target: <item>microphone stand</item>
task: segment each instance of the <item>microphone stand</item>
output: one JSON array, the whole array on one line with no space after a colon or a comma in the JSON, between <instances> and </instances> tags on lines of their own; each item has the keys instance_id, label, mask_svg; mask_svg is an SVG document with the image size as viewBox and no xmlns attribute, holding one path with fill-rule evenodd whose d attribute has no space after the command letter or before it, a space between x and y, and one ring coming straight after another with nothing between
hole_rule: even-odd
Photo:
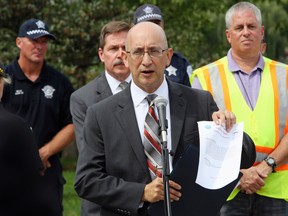
<instances>
[{"instance_id":1,"label":"microphone stand","mask_svg":"<svg viewBox=\"0 0 288 216\"><path fill-rule=\"evenodd\" d=\"M163 166L162 169L162 175L164 187L164 208L165 216L172 216L171 206L170 197L170 188L169 184L170 174L169 151L167 147L167 134L168 122L166 118L166 106L168 102L169 101L165 98L160 96L157 96L154 100L156 107L157 105L159 120L159 127L160 125L159 131L161 136L162 162Z\"/></svg>"},{"instance_id":2,"label":"microphone stand","mask_svg":"<svg viewBox=\"0 0 288 216\"><path fill-rule=\"evenodd\" d=\"M164 208L165 216L172 216L171 206L170 197L170 188L169 184L170 174L169 151L167 147L167 119L165 119L165 123L166 130L161 129L161 135L162 153L162 158L163 168L162 175L164 187Z\"/></svg>"}]
</instances>

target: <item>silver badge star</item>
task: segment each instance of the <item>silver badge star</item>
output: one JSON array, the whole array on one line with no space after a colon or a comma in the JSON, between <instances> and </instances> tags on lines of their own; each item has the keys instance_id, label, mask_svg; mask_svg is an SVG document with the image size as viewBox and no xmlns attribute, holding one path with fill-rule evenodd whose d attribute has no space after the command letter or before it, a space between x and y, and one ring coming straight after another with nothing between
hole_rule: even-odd
<instances>
[{"instance_id":1,"label":"silver badge star","mask_svg":"<svg viewBox=\"0 0 288 216\"><path fill-rule=\"evenodd\" d=\"M146 13L144 14L151 14L153 12L153 8L148 6L144 9L142 10Z\"/></svg>"},{"instance_id":2,"label":"silver badge star","mask_svg":"<svg viewBox=\"0 0 288 216\"><path fill-rule=\"evenodd\" d=\"M45 29L45 23L40 20L35 23L39 29L40 28Z\"/></svg>"},{"instance_id":3,"label":"silver badge star","mask_svg":"<svg viewBox=\"0 0 288 216\"><path fill-rule=\"evenodd\" d=\"M171 65L170 66L166 68L167 72L168 72L168 76L174 75L175 77L176 75L177 68L176 68Z\"/></svg>"}]
</instances>

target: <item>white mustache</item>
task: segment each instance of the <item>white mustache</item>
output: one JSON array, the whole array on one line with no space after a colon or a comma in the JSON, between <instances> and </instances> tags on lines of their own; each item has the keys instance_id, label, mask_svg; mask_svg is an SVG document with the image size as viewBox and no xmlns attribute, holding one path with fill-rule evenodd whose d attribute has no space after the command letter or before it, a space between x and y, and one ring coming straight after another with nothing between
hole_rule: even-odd
<instances>
[{"instance_id":1,"label":"white mustache","mask_svg":"<svg viewBox=\"0 0 288 216\"><path fill-rule=\"evenodd\" d=\"M114 66L120 65L124 65L124 63L122 59L117 59L117 60L114 64Z\"/></svg>"}]
</instances>

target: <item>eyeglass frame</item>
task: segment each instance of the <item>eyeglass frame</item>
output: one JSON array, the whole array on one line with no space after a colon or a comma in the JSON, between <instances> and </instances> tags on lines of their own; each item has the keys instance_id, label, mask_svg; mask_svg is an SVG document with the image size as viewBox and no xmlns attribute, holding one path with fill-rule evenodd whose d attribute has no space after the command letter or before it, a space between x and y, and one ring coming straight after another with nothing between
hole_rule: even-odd
<instances>
[{"instance_id":1,"label":"eyeglass frame","mask_svg":"<svg viewBox=\"0 0 288 216\"><path fill-rule=\"evenodd\" d=\"M160 47L158 51L161 51L158 56L154 56L150 54L152 53L149 53L154 49L156 48L154 47L151 48L145 51L145 49L141 50L142 53L142 51L144 52L140 55L136 55L136 56L135 58L135 54L131 53L133 49L129 51L124 51L128 54L130 54L131 58L135 60L139 60L143 58L146 52L149 56L149 57L153 59L154 58L162 57L164 52L168 50L170 48L162 49Z\"/></svg>"}]
</instances>

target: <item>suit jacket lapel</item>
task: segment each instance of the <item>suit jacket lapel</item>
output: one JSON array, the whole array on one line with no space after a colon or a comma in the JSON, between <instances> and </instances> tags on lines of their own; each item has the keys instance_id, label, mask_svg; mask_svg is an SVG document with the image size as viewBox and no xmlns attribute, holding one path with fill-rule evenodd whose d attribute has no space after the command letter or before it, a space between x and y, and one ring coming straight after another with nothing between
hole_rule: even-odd
<instances>
[{"instance_id":1,"label":"suit jacket lapel","mask_svg":"<svg viewBox=\"0 0 288 216\"><path fill-rule=\"evenodd\" d=\"M171 121L171 133L172 147L172 151L175 153L179 143L182 129L185 121L185 115L187 107L187 103L186 102L182 97L182 92L180 88L176 85L169 81L168 80L169 96L170 109L171 117L170 115Z\"/></svg>"},{"instance_id":2,"label":"suit jacket lapel","mask_svg":"<svg viewBox=\"0 0 288 216\"><path fill-rule=\"evenodd\" d=\"M144 149L141 137L139 133L139 131L136 117L135 113L132 99L130 91L130 84L127 88L120 93L122 98L119 99L118 105L118 110L116 114L118 120L120 125L121 125L125 134L129 141L128 145L130 144L135 153L136 157L137 155L138 160L142 167L144 172L149 176L150 176L148 171L145 153L144 154Z\"/></svg>"},{"instance_id":3,"label":"suit jacket lapel","mask_svg":"<svg viewBox=\"0 0 288 216\"><path fill-rule=\"evenodd\" d=\"M103 74L100 74L97 80L96 79L97 85L95 85L96 89L95 87L96 95L100 95L101 100L106 98L112 95L112 92L108 83L107 78L106 79L105 73L101 73Z\"/></svg>"}]
</instances>

